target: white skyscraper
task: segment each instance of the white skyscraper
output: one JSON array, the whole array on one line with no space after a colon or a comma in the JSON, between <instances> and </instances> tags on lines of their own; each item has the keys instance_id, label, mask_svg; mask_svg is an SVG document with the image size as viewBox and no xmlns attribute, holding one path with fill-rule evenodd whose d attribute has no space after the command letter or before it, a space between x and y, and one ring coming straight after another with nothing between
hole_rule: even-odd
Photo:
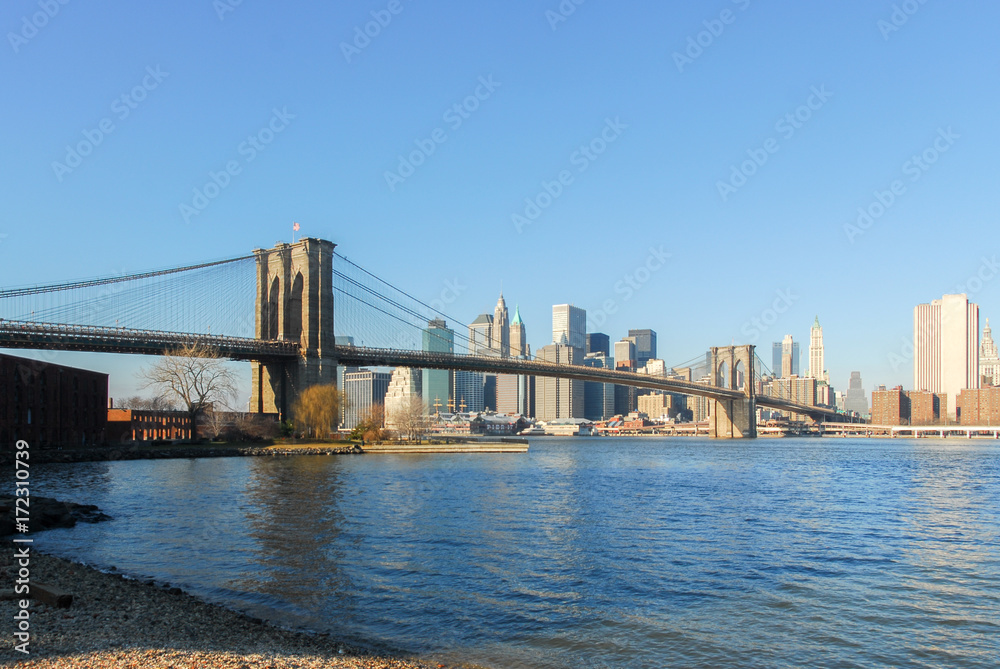
<instances>
[{"instance_id":1,"label":"white skyscraper","mask_svg":"<svg viewBox=\"0 0 1000 669\"><path fill-rule=\"evenodd\" d=\"M823 338L823 332L818 320L818 316L816 316L814 324L811 329L810 334L809 361L809 366L808 377L827 382L829 381L828 375L825 369Z\"/></svg>"},{"instance_id":2,"label":"white skyscraper","mask_svg":"<svg viewBox=\"0 0 1000 669\"><path fill-rule=\"evenodd\" d=\"M567 345L586 351L586 310L567 304L553 306L553 343Z\"/></svg>"},{"instance_id":3,"label":"white skyscraper","mask_svg":"<svg viewBox=\"0 0 1000 669\"><path fill-rule=\"evenodd\" d=\"M962 389L980 388L979 367L979 306L969 302L965 294L945 296L928 304L918 304L914 310L914 389L948 394L948 415L953 420L957 418L957 398Z\"/></svg>"}]
</instances>

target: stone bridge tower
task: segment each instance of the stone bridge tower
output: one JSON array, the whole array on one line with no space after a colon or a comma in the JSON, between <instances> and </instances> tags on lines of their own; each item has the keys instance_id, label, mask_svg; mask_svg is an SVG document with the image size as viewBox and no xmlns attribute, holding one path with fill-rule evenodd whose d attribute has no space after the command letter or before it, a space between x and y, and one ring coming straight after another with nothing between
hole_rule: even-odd
<instances>
[{"instance_id":1,"label":"stone bridge tower","mask_svg":"<svg viewBox=\"0 0 1000 669\"><path fill-rule=\"evenodd\" d=\"M754 364L755 354L753 344L742 346L714 347L710 349L710 366L713 385L743 391L746 395L745 399L729 400L710 400L709 433L712 438L756 438L756 412Z\"/></svg>"},{"instance_id":2,"label":"stone bridge tower","mask_svg":"<svg viewBox=\"0 0 1000 669\"><path fill-rule=\"evenodd\" d=\"M253 362L251 409L259 412L278 413L283 421L290 417L290 410L301 391L314 384L336 384L336 368L334 327L333 268L334 243L314 238L305 238L293 244L279 243L272 249L255 249L257 272L255 322L255 335L257 339L299 342L300 354L298 360L278 362Z\"/></svg>"}]
</instances>

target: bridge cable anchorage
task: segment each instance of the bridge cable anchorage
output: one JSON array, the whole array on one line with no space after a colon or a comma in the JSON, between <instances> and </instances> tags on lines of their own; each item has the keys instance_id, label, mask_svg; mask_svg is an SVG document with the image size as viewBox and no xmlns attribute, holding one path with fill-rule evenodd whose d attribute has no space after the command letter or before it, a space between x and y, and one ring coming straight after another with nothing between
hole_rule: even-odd
<instances>
[{"instance_id":1,"label":"bridge cable anchorage","mask_svg":"<svg viewBox=\"0 0 1000 669\"><path fill-rule=\"evenodd\" d=\"M6 299L14 297L82 288L130 281L166 275L231 263L254 258L252 254L222 260L203 263L195 265L157 270L131 275L103 277L73 282L24 287L0 290L0 299Z\"/></svg>"}]
</instances>

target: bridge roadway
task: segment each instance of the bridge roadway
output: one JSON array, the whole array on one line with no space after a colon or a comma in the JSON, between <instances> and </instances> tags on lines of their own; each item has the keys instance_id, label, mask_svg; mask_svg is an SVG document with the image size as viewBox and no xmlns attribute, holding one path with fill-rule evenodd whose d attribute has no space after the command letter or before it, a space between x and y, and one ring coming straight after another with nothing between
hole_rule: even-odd
<instances>
[{"instance_id":1,"label":"bridge roadway","mask_svg":"<svg viewBox=\"0 0 1000 669\"><path fill-rule=\"evenodd\" d=\"M283 362L299 357L299 344L287 341L118 328L0 320L0 348L17 348L160 355L188 344L197 344L217 350L224 357L242 361ZM689 395L698 395L718 400L741 400L746 397L742 391L617 370L550 363L534 360L346 346L336 346L335 355L341 364L474 371L488 373L517 374L563 378L627 385ZM835 412L770 396L757 395L756 405L808 415L816 418L839 417Z\"/></svg>"}]
</instances>

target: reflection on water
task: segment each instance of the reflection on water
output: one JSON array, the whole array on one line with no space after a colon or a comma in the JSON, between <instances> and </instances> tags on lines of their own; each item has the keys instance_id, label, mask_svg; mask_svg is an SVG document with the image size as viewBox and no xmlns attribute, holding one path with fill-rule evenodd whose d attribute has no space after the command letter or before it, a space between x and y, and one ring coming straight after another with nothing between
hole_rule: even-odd
<instances>
[{"instance_id":1,"label":"reflection on water","mask_svg":"<svg viewBox=\"0 0 1000 669\"><path fill-rule=\"evenodd\" d=\"M216 459L52 465L33 470L33 491L100 505L115 521L38 535L41 546L85 561L175 583L213 600L288 624L370 639L455 660L507 667L674 666L914 666L993 667L1000 652L1000 515L1000 450L994 442L911 440L764 440L726 443L704 440L548 439L535 442L527 455L465 455Z\"/></svg>"}]
</instances>

